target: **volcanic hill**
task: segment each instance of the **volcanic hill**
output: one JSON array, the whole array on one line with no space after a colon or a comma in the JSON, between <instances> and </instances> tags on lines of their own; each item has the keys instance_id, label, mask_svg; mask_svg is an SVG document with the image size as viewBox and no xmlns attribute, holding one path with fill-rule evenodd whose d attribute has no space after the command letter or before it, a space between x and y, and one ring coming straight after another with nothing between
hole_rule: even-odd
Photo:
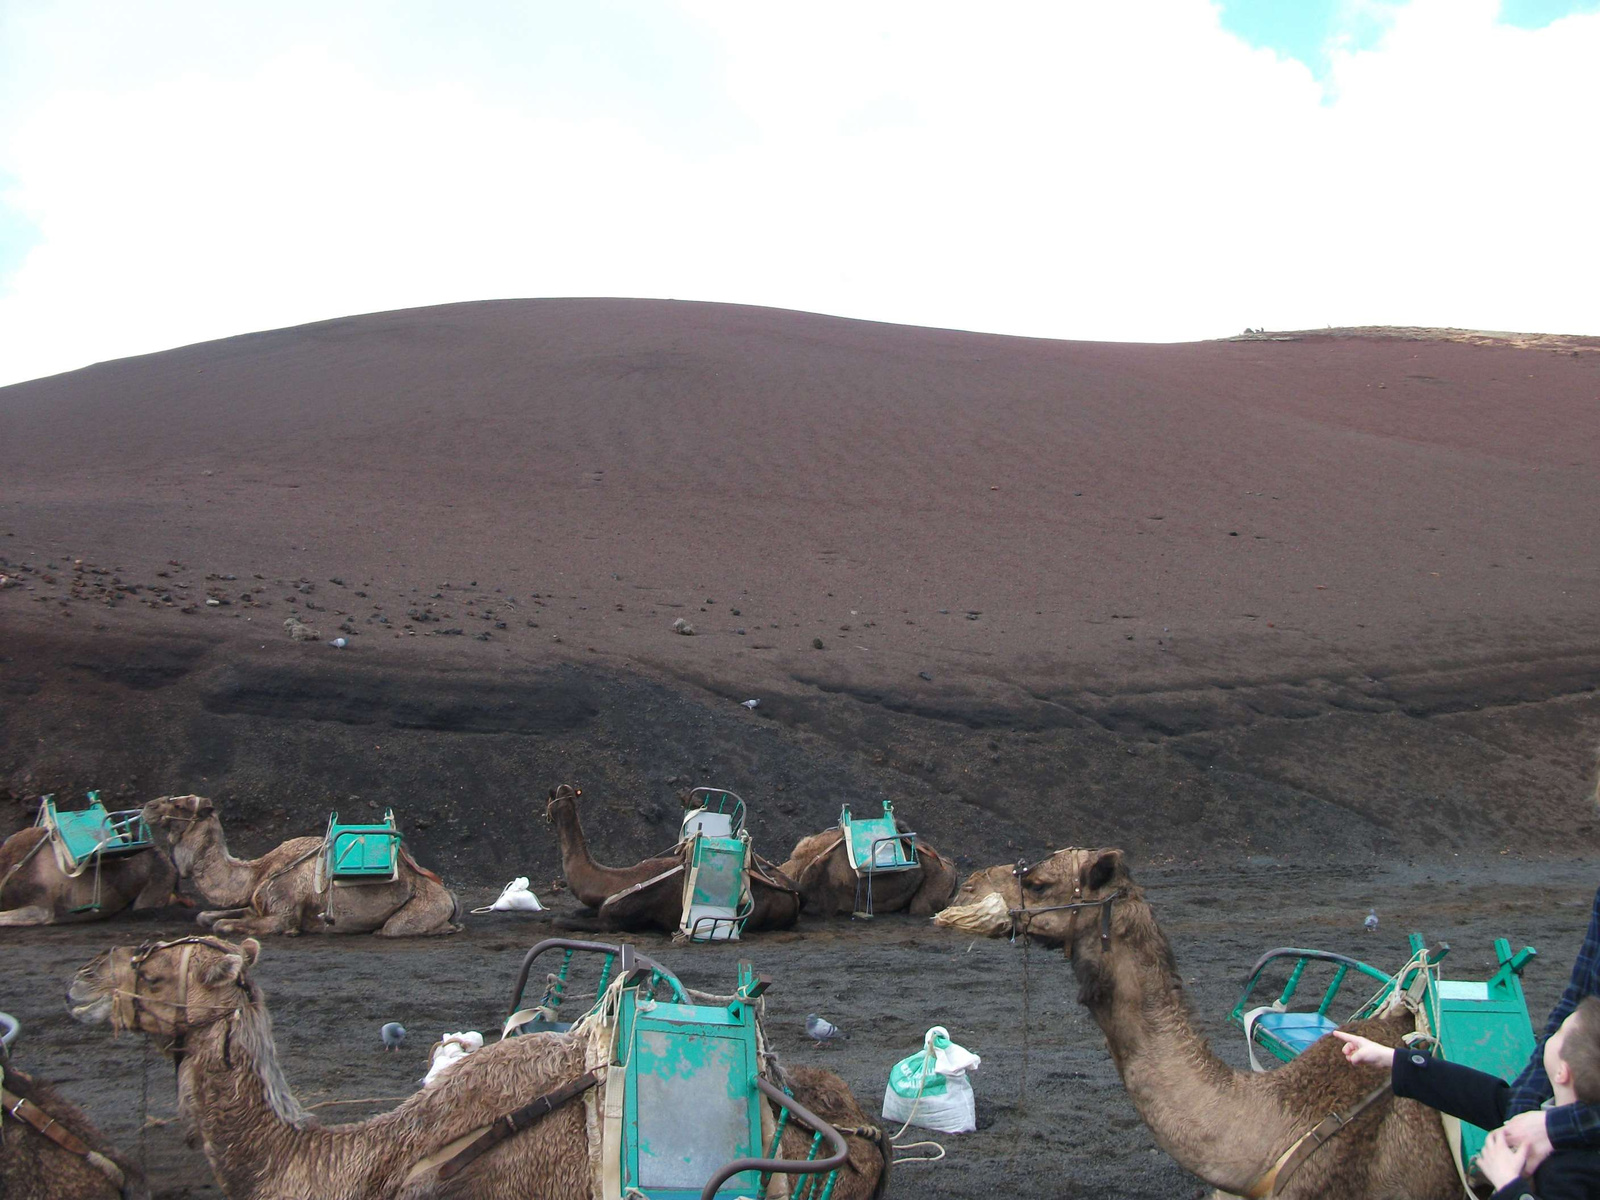
<instances>
[{"instance_id":1,"label":"volcanic hill","mask_svg":"<svg viewBox=\"0 0 1600 1200\"><path fill-rule=\"evenodd\" d=\"M1584 798L1600 726L1600 341L1334 330L1180 345L1080 344L894 326L767 309L655 300L491 301L355 317L187 347L0 388L0 834L29 821L36 794L99 788L114 802L192 790L220 800L238 851L320 828L329 812L397 811L420 856L475 884L557 871L542 798L556 782L579 783L596 856L622 862L671 842L677 792L700 782L730 786L749 801L758 850L781 861L795 837L833 823L840 804L889 797L912 827L969 862L1112 842L1150 858L1370 859L1374 854L1592 850L1597 817Z\"/></svg>"}]
</instances>

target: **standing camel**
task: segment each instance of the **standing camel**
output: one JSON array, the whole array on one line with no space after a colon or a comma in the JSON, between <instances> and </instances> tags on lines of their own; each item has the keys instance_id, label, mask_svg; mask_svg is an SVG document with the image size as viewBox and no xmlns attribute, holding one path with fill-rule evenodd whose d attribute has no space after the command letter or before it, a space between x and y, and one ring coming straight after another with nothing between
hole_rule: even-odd
<instances>
[{"instance_id":1,"label":"standing camel","mask_svg":"<svg viewBox=\"0 0 1600 1200\"><path fill-rule=\"evenodd\" d=\"M837 827L800 839L780 871L800 888L807 911L826 917L853 915L857 910L861 886L855 870L849 862L843 831ZM919 839L915 845L919 865L904 870L878 873L872 879L872 908L874 912L906 911L916 916L928 916L942 909L954 895L960 880L953 862Z\"/></svg>"},{"instance_id":2,"label":"standing camel","mask_svg":"<svg viewBox=\"0 0 1600 1200\"><path fill-rule=\"evenodd\" d=\"M454 1200L502 1200L507 1197L582 1197L590 1195L591 1170L585 1099L560 1105L442 1184L435 1169L416 1170L423 1158L585 1073L586 1034L580 1031L510 1038L470 1054L436 1082L394 1109L358 1123L324 1126L301 1107L280 1070L264 997L248 973L261 949L253 938L237 945L209 937L183 939L142 950L118 946L80 969L68 992L74 1017L146 1034L177 1061L180 1112L196 1131L220 1188L233 1200L264 1200L314 1196L321 1200L412 1200L447 1195ZM860 1126L864 1132L847 1134L850 1156L833 1193L840 1200L866 1200L877 1195L886 1174L883 1133L866 1117L837 1075L796 1069L788 1079L797 1099L826 1120ZM791 1121L781 1143L786 1157L805 1158L811 1138Z\"/></svg>"},{"instance_id":3,"label":"standing camel","mask_svg":"<svg viewBox=\"0 0 1600 1200\"><path fill-rule=\"evenodd\" d=\"M105 856L99 864L90 863L75 876L64 871L52 848L50 830L36 824L15 833L0 846L0 926L30 926L102 920L130 909L137 911L171 904L178 877L167 854L153 848L122 856Z\"/></svg>"},{"instance_id":4,"label":"standing camel","mask_svg":"<svg viewBox=\"0 0 1600 1200\"><path fill-rule=\"evenodd\" d=\"M1264 1074L1239 1073L1217 1058L1190 1021L1172 951L1118 850L1064 849L1029 867L996 866L970 875L952 905L934 918L937 923L998 937L1019 929L1047 945L1063 947L1081 987L1079 997L1099 1025L1128 1094L1160 1146L1185 1168L1227 1193L1305 1199L1335 1196L1356 1200L1454 1200L1462 1191L1437 1113L1415 1102L1385 1094L1312 1154L1271 1193L1269 1176L1296 1141L1332 1114L1346 1114L1387 1081L1382 1071L1347 1066L1336 1039L1323 1038L1290 1063ZM1347 1028L1392 1047L1414 1028L1410 1012L1350 1024Z\"/></svg>"},{"instance_id":5,"label":"standing camel","mask_svg":"<svg viewBox=\"0 0 1600 1200\"><path fill-rule=\"evenodd\" d=\"M401 848L398 878L391 882L339 887L326 877L322 838L305 837L288 840L257 860L235 859L227 850L221 821L211 800L194 795L161 797L146 804L143 815L153 831L168 841L179 876L192 880L207 903L217 907L196 917L202 926L223 934L375 933L389 938L459 933L460 903L435 875L421 867Z\"/></svg>"},{"instance_id":6,"label":"standing camel","mask_svg":"<svg viewBox=\"0 0 1600 1200\"><path fill-rule=\"evenodd\" d=\"M596 909L603 927L625 930L656 929L671 932L678 930L682 914L682 883L683 849L679 847L665 855L645 859L627 868L598 865L591 857L577 810L578 789L565 783L550 791L545 815L556 827L564 877L573 895L585 906ZM768 861L752 853L748 875L754 908L744 928L750 931L793 928L803 902L797 887Z\"/></svg>"},{"instance_id":7,"label":"standing camel","mask_svg":"<svg viewBox=\"0 0 1600 1200\"><path fill-rule=\"evenodd\" d=\"M0 1047L0 1102L6 1110L0 1116L0 1195L10 1200L148 1200L146 1181L138 1166L118 1153L82 1113L42 1081L18 1070Z\"/></svg>"}]
</instances>

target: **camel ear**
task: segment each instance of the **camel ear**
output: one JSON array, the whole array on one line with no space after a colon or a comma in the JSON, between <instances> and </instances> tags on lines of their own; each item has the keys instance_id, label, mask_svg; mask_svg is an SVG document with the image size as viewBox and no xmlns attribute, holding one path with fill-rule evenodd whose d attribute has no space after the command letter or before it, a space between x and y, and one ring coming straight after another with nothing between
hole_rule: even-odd
<instances>
[{"instance_id":1,"label":"camel ear","mask_svg":"<svg viewBox=\"0 0 1600 1200\"><path fill-rule=\"evenodd\" d=\"M1121 875L1125 873L1124 853L1119 849L1109 849L1097 852L1097 856L1083 870L1084 890L1092 892L1105 888Z\"/></svg>"},{"instance_id":2,"label":"camel ear","mask_svg":"<svg viewBox=\"0 0 1600 1200\"><path fill-rule=\"evenodd\" d=\"M246 938L240 944L241 956L246 967L253 965L257 961L261 948L260 942L253 938Z\"/></svg>"},{"instance_id":3,"label":"camel ear","mask_svg":"<svg viewBox=\"0 0 1600 1200\"><path fill-rule=\"evenodd\" d=\"M241 955L229 954L208 968L203 978L204 985L214 987L238 980L247 964Z\"/></svg>"}]
</instances>

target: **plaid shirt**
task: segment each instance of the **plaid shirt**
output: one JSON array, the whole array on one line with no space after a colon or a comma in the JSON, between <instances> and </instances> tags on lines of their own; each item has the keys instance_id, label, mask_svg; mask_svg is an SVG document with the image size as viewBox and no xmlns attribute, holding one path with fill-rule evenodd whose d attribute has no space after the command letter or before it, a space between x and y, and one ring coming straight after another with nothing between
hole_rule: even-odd
<instances>
[{"instance_id":1,"label":"plaid shirt","mask_svg":"<svg viewBox=\"0 0 1600 1200\"><path fill-rule=\"evenodd\" d=\"M1526 1068L1513 1084L1508 1111L1510 1115L1539 1108L1553 1093L1543 1065L1544 1043L1586 995L1600 995L1600 892L1597 893L1586 936L1576 959L1570 980L1560 1000L1552 1011L1546 1028ZM1556 1149L1600 1148L1600 1105L1579 1104L1549 1108L1546 1115L1546 1132Z\"/></svg>"}]
</instances>

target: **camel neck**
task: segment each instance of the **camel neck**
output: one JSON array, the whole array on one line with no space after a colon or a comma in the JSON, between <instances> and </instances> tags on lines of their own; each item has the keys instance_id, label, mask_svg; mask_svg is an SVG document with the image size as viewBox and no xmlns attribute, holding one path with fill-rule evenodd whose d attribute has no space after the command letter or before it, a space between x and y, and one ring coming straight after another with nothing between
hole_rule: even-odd
<instances>
[{"instance_id":1,"label":"camel neck","mask_svg":"<svg viewBox=\"0 0 1600 1200\"><path fill-rule=\"evenodd\" d=\"M183 877L192 879L208 904L226 908L247 906L256 881L253 863L235 858L228 851L220 819L213 814L191 830L174 849L174 861Z\"/></svg>"},{"instance_id":2,"label":"camel neck","mask_svg":"<svg viewBox=\"0 0 1600 1200\"><path fill-rule=\"evenodd\" d=\"M327 1139L325 1132L307 1121L282 1076L265 1011L241 1012L239 1017L219 1021L191 1034L179 1067L180 1105L201 1135L207 1157L225 1194L238 1200L259 1200L283 1194L277 1164L314 1160L331 1172L335 1165L313 1144ZM324 1181L333 1191L331 1175Z\"/></svg>"},{"instance_id":3,"label":"camel neck","mask_svg":"<svg viewBox=\"0 0 1600 1200\"><path fill-rule=\"evenodd\" d=\"M1109 952L1101 955L1098 925L1079 940L1073 966L1082 986L1081 998L1104 1033L1109 1050L1131 1100L1163 1149L1194 1174L1227 1191L1241 1192L1265 1170L1292 1138L1293 1119L1268 1096L1267 1076L1243 1075L1218 1059L1192 1025L1168 945L1143 898L1135 895L1119 903L1119 919Z\"/></svg>"}]
</instances>

